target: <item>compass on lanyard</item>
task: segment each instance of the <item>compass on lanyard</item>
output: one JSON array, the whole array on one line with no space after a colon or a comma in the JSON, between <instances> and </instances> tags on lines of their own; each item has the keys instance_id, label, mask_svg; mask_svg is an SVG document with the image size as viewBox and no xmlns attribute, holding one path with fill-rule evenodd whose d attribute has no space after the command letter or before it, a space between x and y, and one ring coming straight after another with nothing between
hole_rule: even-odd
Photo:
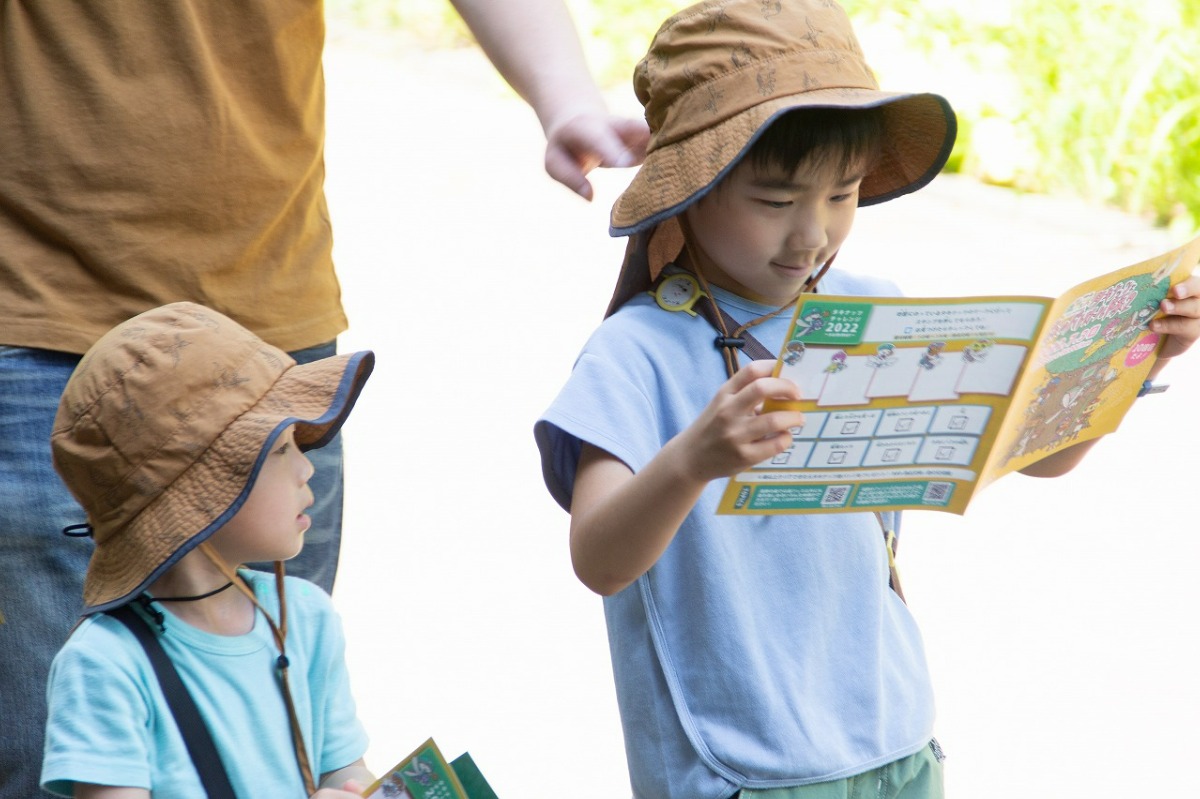
<instances>
[{"instance_id":1,"label":"compass on lanyard","mask_svg":"<svg viewBox=\"0 0 1200 799\"><path fill-rule=\"evenodd\" d=\"M663 309L669 311L683 311L693 316L697 314L692 308L701 297L705 296L696 278L688 273L676 273L667 276L660 281L653 293L657 304Z\"/></svg>"}]
</instances>

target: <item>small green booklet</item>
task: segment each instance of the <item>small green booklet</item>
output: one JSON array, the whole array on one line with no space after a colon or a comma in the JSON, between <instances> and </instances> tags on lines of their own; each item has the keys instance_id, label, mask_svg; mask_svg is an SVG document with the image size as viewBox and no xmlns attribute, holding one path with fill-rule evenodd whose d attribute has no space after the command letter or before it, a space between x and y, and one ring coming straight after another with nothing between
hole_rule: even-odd
<instances>
[{"instance_id":1,"label":"small green booklet","mask_svg":"<svg viewBox=\"0 0 1200 799\"><path fill-rule=\"evenodd\" d=\"M449 764L431 737L403 759L364 793L365 799L499 799L468 754L464 753Z\"/></svg>"}]
</instances>

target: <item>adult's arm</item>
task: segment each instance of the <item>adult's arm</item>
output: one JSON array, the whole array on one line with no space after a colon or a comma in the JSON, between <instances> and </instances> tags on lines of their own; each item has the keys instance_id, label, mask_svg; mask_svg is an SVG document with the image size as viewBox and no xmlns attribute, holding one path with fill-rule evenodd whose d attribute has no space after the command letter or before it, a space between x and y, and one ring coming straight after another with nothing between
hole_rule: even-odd
<instances>
[{"instance_id":1,"label":"adult's arm","mask_svg":"<svg viewBox=\"0 0 1200 799\"><path fill-rule=\"evenodd\" d=\"M624 167L641 163L650 134L644 120L612 116L587 66L574 23L562 0L450 0L500 74L535 111L548 141L544 165L551 176L590 201L594 190L585 175L595 166Z\"/></svg>"}]
</instances>

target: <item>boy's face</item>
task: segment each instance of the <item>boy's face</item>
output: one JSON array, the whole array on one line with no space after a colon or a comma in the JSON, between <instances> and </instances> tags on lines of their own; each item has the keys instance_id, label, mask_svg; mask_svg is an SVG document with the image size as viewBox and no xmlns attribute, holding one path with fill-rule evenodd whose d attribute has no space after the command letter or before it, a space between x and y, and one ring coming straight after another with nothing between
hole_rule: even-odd
<instances>
[{"instance_id":1,"label":"boy's face","mask_svg":"<svg viewBox=\"0 0 1200 799\"><path fill-rule=\"evenodd\" d=\"M294 440L294 426L290 426L279 435L270 447L256 480L245 502L232 519L213 535L211 542L227 561L234 564L290 559L299 553L303 544L303 534L311 524L311 518L304 513L313 503L313 495L308 483L314 470L310 461L299 449Z\"/></svg>"},{"instance_id":2,"label":"boy's face","mask_svg":"<svg viewBox=\"0 0 1200 799\"><path fill-rule=\"evenodd\" d=\"M794 301L807 279L839 249L853 224L864 169L856 164L844 171L839 157L808 158L790 175L781 167L758 167L744 160L717 187L684 212L690 254L708 282L761 304L781 306Z\"/></svg>"}]
</instances>

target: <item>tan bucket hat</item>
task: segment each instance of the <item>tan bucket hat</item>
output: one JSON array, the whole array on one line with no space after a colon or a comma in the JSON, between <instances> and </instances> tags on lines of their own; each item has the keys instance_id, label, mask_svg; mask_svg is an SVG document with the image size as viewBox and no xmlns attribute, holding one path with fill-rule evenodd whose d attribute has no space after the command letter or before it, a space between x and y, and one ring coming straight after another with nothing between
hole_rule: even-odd
<instances>
[{"instance_id":1,"label":"tan bucket hat","mask_svg":"<svg viewBox=\"0 0 1200 799\"><path fill-rule=\"evenodd\" d=\"M375 356L369 351L340 355L301 365L226 316L197 304L180 302L147 311L113 328L88 351L70 378L60 402L51 437L54 466L84 509L96 544L84 584L84 615L115 607L130 601L178 560L224 525L244 503L270 443L285 426L296 423L295 439L303 451L323 446L339 431L373 368Z\"/></svg>"},{"instance_id":2,"label":"tan bucket hat","mask_svg":"<svg viewBox=\"0 0 1200 799\"><path fill-rule=\"evenodd\" d=\"M651 135L645 162L611 209L610 226L614 236L632 235L677 214L715 185L778 115L797 108L885 108L885 142L878 164L862 181L859 205L879 203L919 189L939 172L950 155L956 133L956 118L948 102L938 95L882 92L866 61L845 11L832 0L708 0L679 12L664 22L634 73L634 90L644 108Z\"/></svg>"},{"instance_id":3,"label":"tan bucket hat","mask_svg":"<svg viewBox=\"0 0 1200 799\"><path fill-rule=\"evenodd\" d=\"M648 289L666 261L676 256L682 244L682 233L674 218L719 183L777 117L797 108L884 108L884 141L878 162L860 184L859 206L876 204L913 192L930 182L943 168L952 150L957 130L956 116L947 100L937 94L882 92L866 61L845 11L834 0L708 0L684 9L664 22L634 72L634 88L651 131L647 157L628 187L617 199L610 214L610 235L631 237L608 315L637 293Z\"/></svg>"}]
</instances>

